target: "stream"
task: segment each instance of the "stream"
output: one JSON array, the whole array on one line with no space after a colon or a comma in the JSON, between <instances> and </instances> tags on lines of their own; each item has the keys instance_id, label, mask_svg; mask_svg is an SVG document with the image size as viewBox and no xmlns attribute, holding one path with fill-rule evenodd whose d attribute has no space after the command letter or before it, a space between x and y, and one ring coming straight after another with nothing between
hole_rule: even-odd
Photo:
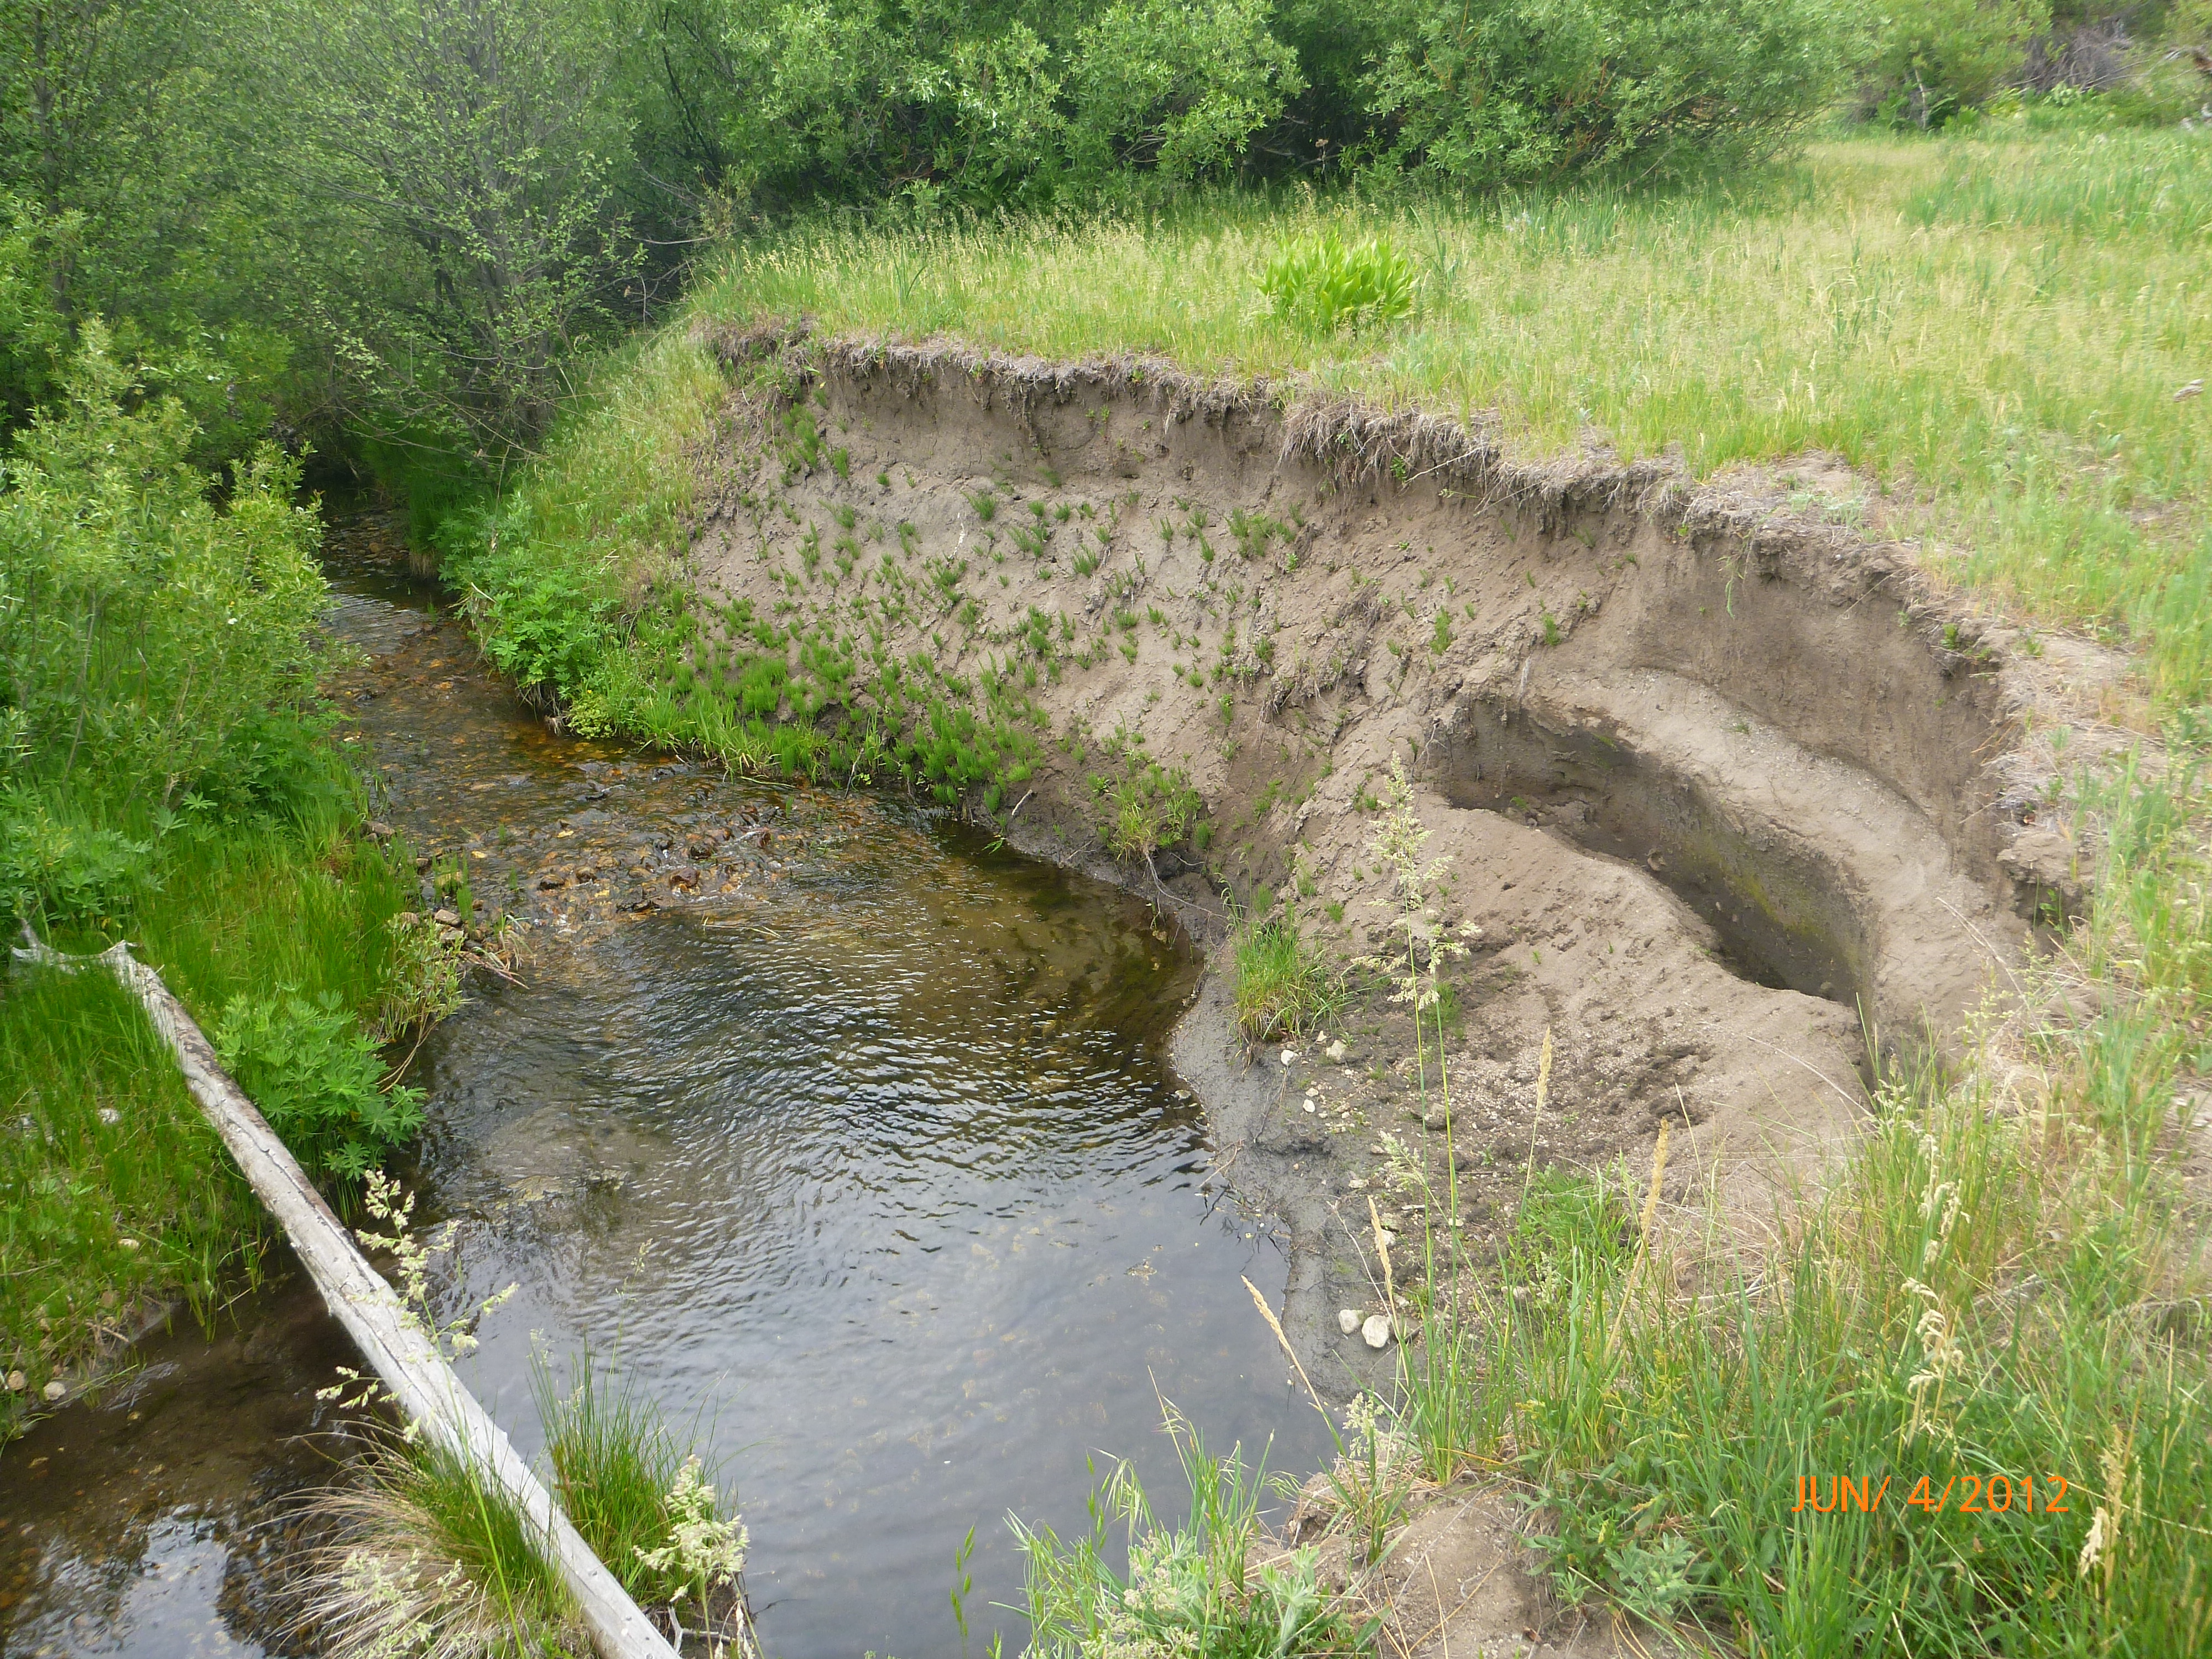
<instances>
[{"instance_id":1,"label":"stream","mask_svg":"<svg viewBox=\"0 0 2212 1659\"><path fill-rule=\"evenodd\" d=\"M588 1360L634 1380L734 1486L752 1540L747 1577L767 1650L788 1659L960 1654L953 1556L972 1526L968 1648L1022 1644L1021 1567L1005 1517L1080 1534L1089 1495L1114 1456L1131 1456L1164 1513L1184 1498L1161 1407L1170 1401L1220 1450L1234 1442L1300 1476L1319 1466L1329 1443L1242 1282L1281 1302L1285 1243L1220 1190L1199 1112L1163 1065L1166 1035L1196 988L1199 964L1139 903L1115 890L1000 850L944 815L902 800L750 779L552 731L485 671L433 590L410 580L392 528L367 514L331 526L332 629L363 656L331 682L386 791L376 809L417 849L459 864L481 910L526 923L514 984L474 975L466 1006L424 1038L409 1075L428 1093L428 1127L405 1174L424 1220L459 1224L440 1291L450 1313L513 1284L463 1374L527 1456L540 1444L530 1376L538 1356L560 1377ZM269 1283L204 1334L180 1316L116 1383L0 1451L0 1656L292 1653L270 1612L298 1493L338 1476L332 1408L314 1400L346 1348L280 1252Z\"/></svg>"}]
</instances>

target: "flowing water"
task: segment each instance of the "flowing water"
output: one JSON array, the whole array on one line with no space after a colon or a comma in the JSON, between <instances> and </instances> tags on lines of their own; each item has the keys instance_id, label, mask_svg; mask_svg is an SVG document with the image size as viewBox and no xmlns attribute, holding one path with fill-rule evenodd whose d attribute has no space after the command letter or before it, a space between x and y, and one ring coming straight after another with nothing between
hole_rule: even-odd
<instances>
[{"instance_id":1,"label":"flowing water","mask_svg":"<svg viewBox=\"0 0 2212 1659\"><path fill-rule=\"evenodd\" d=\"M393 561L389 537L366 518L332 536L333 624L367 659L337 683L389 793L378 810L417 848L437 854L424 898L526 924L514 982L477 975L467 1007L432 1031L412 1062L431 1115L415 1171L426 1218L459 1223L443 1296L457 1311L511 1284L465 1374L527 1455L538 1444L529 1377L536 1355L564 1376L587 1356L636 1380L735 1484L753 1541L748 1578L768 1649L791 1656L957 1653L953 1552L975 1528L968 1625L1019 1642L1019 1568L1004 1516L1081 1531L1095 1454L1131 1455L1169 1508L1182 1499L1160 1413L1170 1401L1218 1447L1267 1443L1273 1468L1310 1471L1327 1443L1242 1281L1279 1301L1285 1272L1280 1241L1218 1192L1197 1113L1162 1067L1164 1038L1195 987L1196 965L1139 905L1113 890L994 850L971 833L909 803L726 777L672 760L556 734L477 667L464 635ZM106 1402L61 1413L0 1456L0 1512L26 1516L0 1542L0 1653L252 1651L271 1638L253 1615L288 1493L331 1468L305 1448L335 1346L295 1289L255 1303L247 1346L174 1335ZM192 1405L211 1388L235 1400L226 1412ZM465 872L465 888L428 892L443 870Z\"/></svg>"}]
</instances>

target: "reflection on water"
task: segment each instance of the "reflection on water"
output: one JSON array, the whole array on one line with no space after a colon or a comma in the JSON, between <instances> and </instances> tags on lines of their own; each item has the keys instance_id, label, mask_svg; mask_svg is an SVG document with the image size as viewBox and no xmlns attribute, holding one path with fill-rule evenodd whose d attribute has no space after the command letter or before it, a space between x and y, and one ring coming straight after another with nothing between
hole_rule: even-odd
<instances>
[{"instance_id":1,"label":"reflection on water","mask_svg":"<svg viewBox=\"0 0 2212 1659\"><path fill-rule=\"evenodd\" d=\"M133 1368L94 1404L80 1405L46 1419L0 1452L0 1654L13 1659L56 1659L76 1655L251 1656L268 1651L259 1639L275 1623L266 1602L270 1573L291 1544L291 1498L331 1479L331 1465L312 1436L328 1411L313 1395L352 1351L300 1281L282 1248L272 1254L272 1274L288 1285L248 1300L211 1342L187 1320L139 1346Z\"/></svg>"},{"instance_id":2,"label":"reflection on water","mask_svg":"<svg viewBox=\"0 0 2212 1659\"><path fill-rule=\"evenodd\" d=\"M971 1627L1020 1622L984 1605L1018 1600L1020 1576L1002 1517L1081 1528L1093 1451L1133 1454L1154 1481L1173 1484L1158 1402L1171 1399L1218 1443L1274 1441L1276 1466L1312 1468L1323 1443L1240 1279L1279 1298L1285 1273L1277 1239L1207 1194L1201 1127L1159 1065L1160 1042L1194 984L1194 967L1136 904L1110 890L1006 856L907 805L736 780L554 734L473 667L465 640L364 552L362 536L333 538L338 628L373 658L343 688L390 785L383 812L413 843L466 869L482 923L503 911L533 924L520 984L477 984L469 1007L430 1035L414 1064L432 1109L417 1174L427 1210L461 1223L452 1306L515 1282L520 1292L487 1321L469 1379L527 1453L538 1442L528 1382L533 1348L563 1366L586 1348L623 1366L721 1460L752 1530L752 1591L770 1650L791 1656L951 1654L960 1646L949 1597L954 1548L975 1528ZM180 1583L205 1582L227 1546L215 1534L161 1543ZM103 1628L115 1652L185 1651L138 1642L111 1612Z\"/></svg>"}]
</instances>

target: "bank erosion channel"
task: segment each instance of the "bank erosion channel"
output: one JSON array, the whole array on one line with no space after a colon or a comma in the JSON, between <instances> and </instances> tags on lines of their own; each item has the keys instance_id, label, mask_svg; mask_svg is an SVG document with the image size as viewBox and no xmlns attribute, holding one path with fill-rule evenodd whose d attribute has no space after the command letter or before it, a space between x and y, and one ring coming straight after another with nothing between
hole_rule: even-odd
<instances>
[{"instance_id":1,"label":"bank erosion channel","mask_svg":"<svg viewBox=\"0 0 2212 1659\"><path fill-rule=\"evenodd\" d=\"M1079 1532L1097 1453L1131 1455L1156 1492L1181 1500L1160 1404L1170 1401L1218 1445L1273 1446L1271 1467L1310 1474L1328 1443L1240 1281L1246 1275L1279 1304L1286 1272L1280 1240L1210 1184L1204 1126L1161 1064L1166 1033L1195 988L1197 967L1141 905L1105 886L1015 856L904 802L757 781L552 733L480 668L467 638L396 561L396 541L372 518L332 526L333 627L368 656L334 686L386 793L376 810L441 871L463 870L479 924L506 914L527 925L517 984L477 976L467 1006L428 1035L410 1074L429 1091L429 1125L411 1172L428 1220L460 1224L442 1300L452 1311L514 1283L463 1375L528 1455L541 1439L529 1384L534 1350L564 1376L585 1351L633 1376L734 1482L753 1543L747 1576L769 1650L782 1656L939 1655L961 1648L949 1598L955 1549L975 1527L969 1624L1018 1642L1020 1569L1004 1516ZM129 1628L130 1581L159 1569L143 1526L121 1535L46 1504L30 1592L0 1623L9 1651L67 1627L66 1650L154 1653ZM266 1494L193 1492L179 1522ZM328 1379L287 1374L269 1386L301 1390Z\"/></svg>"}]
</instances>

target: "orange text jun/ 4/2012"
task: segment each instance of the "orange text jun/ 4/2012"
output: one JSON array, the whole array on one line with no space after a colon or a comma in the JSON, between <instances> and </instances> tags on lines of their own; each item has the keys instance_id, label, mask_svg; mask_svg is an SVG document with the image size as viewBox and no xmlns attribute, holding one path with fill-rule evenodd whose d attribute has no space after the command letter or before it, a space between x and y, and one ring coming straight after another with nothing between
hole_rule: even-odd
<instances>
[{"instance_id":1,"label":"orange text jun/ 4/2012","mask_svg":"<svg viewBox=\"0 0 2212 1659\"><path fill-rule=\"evenodd\" d=\"M1896 1476L1799 1475L1796 1479L1792 1513L1878 1513L1886 1503L1928 1514L2004 1515L2057 1514L2069 1512L2069 1480L2057 1474L2010 1476L2001 1474L1956 1474L1942 1478L1922 1474L1899 1495L1904 1481Z\"/></svg>"}]
</instances>

